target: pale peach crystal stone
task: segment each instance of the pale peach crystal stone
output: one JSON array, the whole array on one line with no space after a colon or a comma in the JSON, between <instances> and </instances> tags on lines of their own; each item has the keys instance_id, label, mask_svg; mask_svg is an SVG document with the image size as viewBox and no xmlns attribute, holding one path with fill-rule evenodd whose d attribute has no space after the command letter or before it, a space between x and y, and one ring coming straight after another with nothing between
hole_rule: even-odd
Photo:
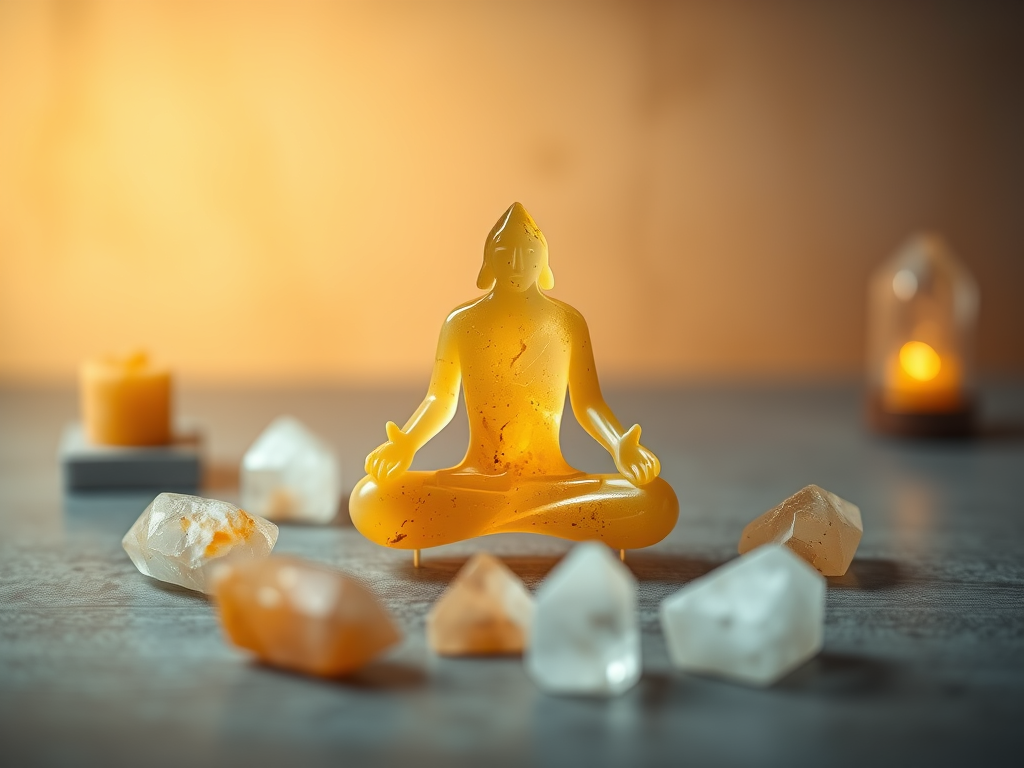
<instances>
[{"instance_id":1,"label":"pale peach crystal stone","mask_svg":"<svg viewBox=\"0 0 1024 768\"><path fill-rule=\"evenodd\" d=\"M462 568L446 591L434 605L427 617L426 625L428 642L436 653L444 655L478 655L519 653L523 651L533 617L533 600L522 581L498 559L486 553L476 555Z\"/></svg>"},{"instance_id":2,"label":"pale peach crystal stone","mask_svg":"<svg viewBox=\"0 0 1024 768\"><path fill-rule=\"evenodd\" d=\"M816 485L809 485L748 524L741 535L738 550L741 555L768 542L784 545L801 557L825 576L841 576L848 570L861 539L863 528L860 510L857 506Z\"/></svg>"},{"instance_id":3,"label":"pale peach crystal stone","mask_svg":"<svg viewBox=\"0 0 1024 768\"><path fill-rule=\"evenodd\" d=\"M234 644L252 652L264 662L309 674L331 677L354 672L401 638L387 612L370 592L356 580L334 569L299 559L274 556L258 561L227 561L213 569L214 596L221 623L228 638Z\"/></svg>"},{"instance_id":4,"label":"pale peach crystal stone","mask_svg":"<svg viewBox=\"0 0 1024 768\"><path fill-rule=\"evenodd\" d=\"M209 592L204 566L216 559L226 556L260 558L270 555L278 536L278 527L271 522L250 514L227 502L182 494L161 493L151 502L123 538L122 545L140 572L153 578L202 592Z\"/></svg>"}]
</instances>

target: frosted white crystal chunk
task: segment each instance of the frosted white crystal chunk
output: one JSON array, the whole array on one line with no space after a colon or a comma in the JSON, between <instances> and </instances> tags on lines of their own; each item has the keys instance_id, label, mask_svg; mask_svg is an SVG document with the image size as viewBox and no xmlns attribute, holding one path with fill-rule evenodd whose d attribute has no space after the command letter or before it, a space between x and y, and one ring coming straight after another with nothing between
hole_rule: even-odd
<instances>
[{"instance_id":1,"label":"frosted white crystal chunk","mask_svg":"<svg viewBox=\"0 0 1024 768\"><path fill-rule=\"evenodd\" d=\"M526 658L527 671L536 683L547 692L562 694L618 695L629 689L638 681L641 671L641 652L636 593L636 581L632 574L605 545L590 542L577 545L540 586L536 594L534 618Z\"/></svg>"},{"instance_id":2,"label":"frosted white crystal chunk","mask_svg":"<svg viewBox=\"0 0 1024 768\"><path fill-rule=\"evenodd\" d=\"M822 648L826 581L818 572L785 547L773 544L760 547L690 583L663 601L661 605L661 620L673 665L687 671L717 675L746 684L762 686L770 685L816 654Z\"/></svg>"},{"instance_id":3,"label":"frosted white crystal chunk","mask_svg":"<svg viewBox=\"0 0 1024 768\"><path fill-rule=\"evenodd\" d=\"M273 520L298 520L323 523L331 521L337 513L341 489L340 472L336 457L326 444L296 419L285 416L275 420L265 429L244 455L240 476L242 506L253 513Z\"/></svg>"},{"instance_id":4,"label":"frosted white crystal chunk","mask_svg":"<svg viewBox=\"0 0 1024 768\"><path fill-rule=\"evenodd\" d=\"M269 555L278 538L278 527L271 522L250 514L227 502L180 494L162 493L150 503L122 540L123 547L140 572L153 578L203 592L209 592L204 566L216 559L226 556L255 558Z\"/></svg>"}]
</instances>

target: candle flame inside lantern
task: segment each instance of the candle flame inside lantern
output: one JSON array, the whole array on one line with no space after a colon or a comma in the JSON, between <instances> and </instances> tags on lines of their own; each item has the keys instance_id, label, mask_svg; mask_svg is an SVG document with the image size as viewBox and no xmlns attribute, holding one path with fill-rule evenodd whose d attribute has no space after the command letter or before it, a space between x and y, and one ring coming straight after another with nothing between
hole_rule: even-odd
<instances>
[{"instance_id":1,"label":"candle flame inside lantern","mask_svg":"<svg viewBox=\"0 0 1024 768\"><path fill-rule=\"evenodd\" d=\"M938 374L942 365L940 357L932 347L926 343L918 341L910 341L903 345L899 353L900 365L907 374L914 379L923 382L932 381Z\"/></svg>"}]
</instances>

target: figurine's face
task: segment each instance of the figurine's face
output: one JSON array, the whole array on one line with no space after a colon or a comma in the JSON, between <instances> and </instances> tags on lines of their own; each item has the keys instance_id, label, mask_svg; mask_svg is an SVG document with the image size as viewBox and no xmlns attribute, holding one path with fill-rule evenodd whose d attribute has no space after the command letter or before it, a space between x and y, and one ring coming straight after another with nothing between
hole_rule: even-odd
<instances>
[{"instance_id":1,"label":"figurine's face","mask_svg":"<svg viewBox=\"0 0 1024 768\"><path fill-rule=\"evenodd\" d=\"M537 285L546 291L554 287L554 278L548 265L548 256L546 240L536 223L520 203L514 203L506 211L489 233L484 249L484 262L477 280L478 287L489 291L492 286L501 290L525 291Z\"/></svg>"},{"instance_id":2,"label":"figurine's face","mask_svg":"<svg viewBox=\"0 0 1024 768\"><path fill-rule=\"evenodd\" d=\"M495 235L491 242L488 256L495 279L498 284L517 291L524 291L537 283L547 262L547 247L542 241L528 234L507 228Z\"/></svg>"}]
</instances>

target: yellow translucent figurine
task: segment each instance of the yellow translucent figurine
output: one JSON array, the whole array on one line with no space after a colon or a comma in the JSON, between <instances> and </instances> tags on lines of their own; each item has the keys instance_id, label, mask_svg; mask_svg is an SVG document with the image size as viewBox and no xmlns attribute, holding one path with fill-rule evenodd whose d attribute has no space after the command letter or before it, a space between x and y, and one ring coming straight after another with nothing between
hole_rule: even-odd
<instances>
[{"instance_id":1,"label":"yellow translucent figurine","mask_svg":"<svg viewBox=\"0 0 1024 768\"><path fill-rule=\"evenodd\" d=\"M523 206L516 202L503 214L487 238L477 285L487 294L452 311L443 324L427 396L401 430L393 421L386 424L387 441L367 455L365 476L351 494L350 513L355 527L370 540L387 547L416 550L499 532L536 532L578 541L599 540L619 550L649 546L663 539L675 527L679 503L670 485L659 477L660 460L640 443L640 426L625 430L602 398L587 325L579 311L542 293L554 285L545 237ZM416 452L450 422L456 410L461 382L464 388L470 426L470 444L464 459L456 467L435 471L408 471ZM569 466L559 448L559 430L567 387L574 414L586 431L610 453L620 474L590 475Z\"/></svg>"}]
</instances>

